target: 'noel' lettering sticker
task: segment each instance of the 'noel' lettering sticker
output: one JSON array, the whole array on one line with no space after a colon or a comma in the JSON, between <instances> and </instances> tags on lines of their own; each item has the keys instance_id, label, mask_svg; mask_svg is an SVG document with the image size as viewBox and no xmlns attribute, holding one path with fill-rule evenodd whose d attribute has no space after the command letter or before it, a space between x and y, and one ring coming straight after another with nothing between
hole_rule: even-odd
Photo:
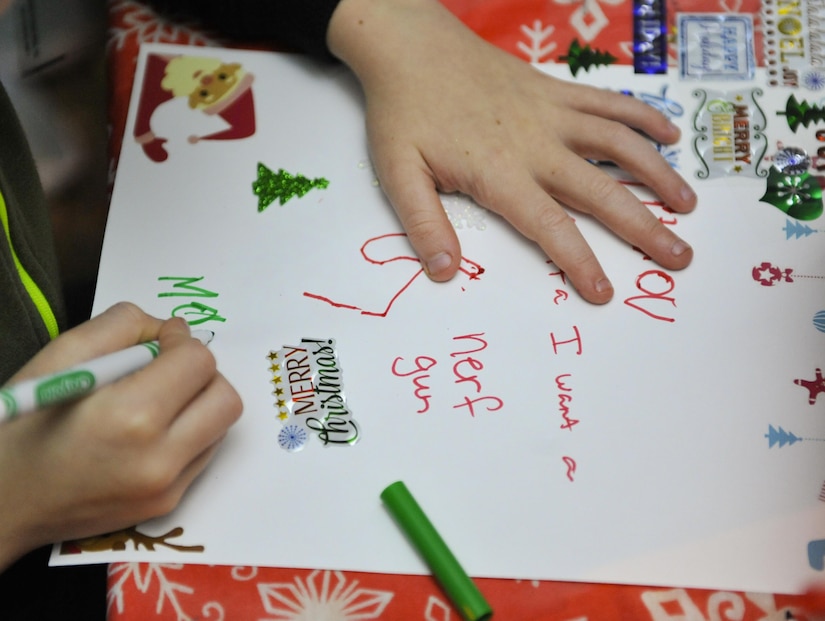
<instances>
[{"instance_id":1,"label":"'noel' lettering sticker","mask_svg":"<svg viewBox=\"0 0 825 621\"><path fill-rule=\"evenodd\" d=\"M825 0L762 0L762 14L764 54L769 86L779 86L819 91L825 88L825 55L823 51L825 44L825 32L821 26L825 11Z\"/></svg>"},{"instance_id":2,"label":"'noel' lettering sticker","mask_svg":"<svg viewBox=\"0 0 825 621\"><path fill-rule=\"evenodd\" d=\"M345 446L354 444L360 439L360 430L347 405L343 382L343 374L333 339L303 338L300 345L292 346L287 345L276 351L270 351L267 356L275 400L276 416L283 426L278 436L279 447L289 451L301 450L314 434L325 445Z\"/></svg>"}]
</instances>

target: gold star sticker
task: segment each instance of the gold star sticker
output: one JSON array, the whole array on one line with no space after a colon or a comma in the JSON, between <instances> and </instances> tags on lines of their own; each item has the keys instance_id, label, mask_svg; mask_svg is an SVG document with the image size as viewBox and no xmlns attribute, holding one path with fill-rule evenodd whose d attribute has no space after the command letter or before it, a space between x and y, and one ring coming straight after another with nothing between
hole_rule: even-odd
<instances>
[{"instance_id":1,"label":"gold star sticker","mask_svg":"<svg viewBox=\"0 0 825 621\"><path fill-rule=\"evenodd\" d=\"M279 399L277 402L278 407L281 408L285 407L286 406L286 402L282 399Z\"/></svg>"},{"instance_id":2,"label":"gold star sticker","mask_svg":"<svg viewBox=\"0 0 825 621\"><path fill-rule=\"evenodd\" d=\"M268 357L269 360L273 361L277 359L278 359L278 352L274 351L270 351L267 357Z\"/></svg>"},{"instance_id":3,"label":"gold star sticker","mask_svg":"<svg viewBox=\"0 0 825 621\"><path fill-rule=\"evenodd\" d=\"M283 395L284 391L284 389L280 388L276 388L274 392L275 396L279 396Z\"/></svg>"},{"instance_id":4,"label":"gold star sticker","mask_svg":"<svg viewBox=\"0 0 825 621\"><path fill-rule=\"evenodd\" d=\"M278 384L282 383L282 377L278 375L275 375L271 381L271 383Z\"/></svg>"},{"instance_id":5,"label":"gold star sticker","mask_svg":"<svg viewBox=\"0 0 825 621\"><path fill-rule=\"evenodd\" d=\"M269 369L274 373L280 370L280 368L281 368L279 364L272 364Z\"/></svg>"},{"instance_id":6,"label":"gold star sticker","mask_svg":"<svg viewBox=\"0 0 825 621\"><path fill-rule=\"evenodd\" d=\"M279 414L279 418L282 420L287 420L289 417L288 413L283 411L282 410Z\"/></svg>"}]
</instances>

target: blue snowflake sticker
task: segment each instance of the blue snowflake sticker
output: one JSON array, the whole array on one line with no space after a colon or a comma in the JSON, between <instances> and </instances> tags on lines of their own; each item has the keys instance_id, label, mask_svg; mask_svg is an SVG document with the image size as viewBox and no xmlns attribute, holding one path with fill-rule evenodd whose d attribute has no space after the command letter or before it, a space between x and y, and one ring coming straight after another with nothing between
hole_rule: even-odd
<instances>
[{"instance_id":1,"label":"blue snowflake sticker","mask_svg":"<svg viewBox=\"0 0 825 621\"><path fill-rule=\"evenodd\" d=\"M278 441L281 448L290 451L297 451L303 448L307 441L308 435L305 429L296 425L289 425L282 428L278 435Z\"/></svg>"},{"instance_id":2,"label":"blue snowflake sticker","mask_svg":"<svg viewBox=\"0 0 825 621\"><path fill-rule=\"evenodd\" d=\"M822 90L825 86L825 75L823 72L816 70L810 70L802 75L801 81L805 88L809 90L816 91Z\"/></svg>"}]
</instances>

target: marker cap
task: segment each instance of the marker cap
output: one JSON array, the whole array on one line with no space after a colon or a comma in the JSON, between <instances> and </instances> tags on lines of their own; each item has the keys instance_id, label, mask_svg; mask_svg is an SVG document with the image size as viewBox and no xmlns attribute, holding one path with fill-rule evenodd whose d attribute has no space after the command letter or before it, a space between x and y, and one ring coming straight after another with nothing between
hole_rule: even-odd
<instances>
[{"instance_id":1,"label":"marker cap","mask_svg":"<svg viewBox=\"0 0 825 621\"><path fill-rule=\"evenodd\" d=\"M467 621L486 621L492 618L492 610L472 580L463 569L403 482L397 481L383 490L380 497L389 511L423 558L449 598Z\"/></svg>"}]
</instances>

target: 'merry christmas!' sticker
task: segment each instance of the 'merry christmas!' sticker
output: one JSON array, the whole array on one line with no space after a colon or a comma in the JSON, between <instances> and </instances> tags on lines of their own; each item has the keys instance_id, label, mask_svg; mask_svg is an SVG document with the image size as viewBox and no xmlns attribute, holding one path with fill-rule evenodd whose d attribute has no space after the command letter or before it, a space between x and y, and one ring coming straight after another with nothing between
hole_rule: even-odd
<instances>
[{"instance_id":1,"label":"'merry christmas!' sticker","mask_svg":"<svg viewBox=\"0 0 825 621\"><path fill-rule=\"evenodd\" d=\"M279 445L285 450L296 451L303 448L312 434L316 435L324 445L346 446L355 444L360 439L360 431L347 405L343 382L343 375L333 339L321 339L303 338L300 346L285 346L277 351L270 351L267 357L277 412L277 416L283 427L278 436Z\"/></svg>"}]
</instances>

